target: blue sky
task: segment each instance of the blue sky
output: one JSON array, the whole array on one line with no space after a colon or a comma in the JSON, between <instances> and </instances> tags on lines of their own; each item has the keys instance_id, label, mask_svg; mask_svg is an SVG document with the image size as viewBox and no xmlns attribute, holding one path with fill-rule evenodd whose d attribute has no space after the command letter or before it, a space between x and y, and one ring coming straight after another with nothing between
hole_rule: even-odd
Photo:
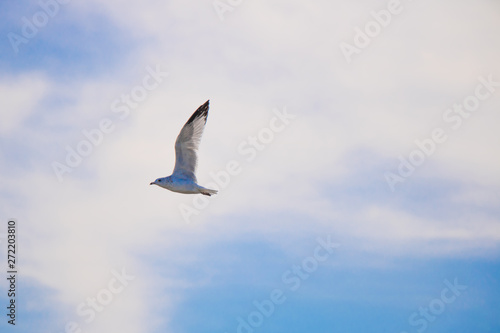
<instances>
[{"instance_id":1,"label":"blue sky","mask_svg":"<svg viewBox=\"0 0 500 333\"><path fill-rule=\"evenodd\" d=\"M311 3L281 0L272 2L240 1L67 1L5 1L0 4L0 99L2 107L0 126L0 237L5 236L8 218L18 221L19 265L16 328L8 324L4 313L0 325L1 332L215 332L225 333L282 332L499 332L500 159L498 155L500 91L500 42L494 37L500 28L500 5L493 1L318 1ZM174 138L194 110L210 98L210 113L200 149L197 176L202 185L219 187L219 194L210 198L178 194L148 185L154 179L169 175L174 166ZM0 281L0 307L6 309L8 284ZM27 42L14 46L9 39L15 34ZM37 23L37 32L26 36L27 25ZM2 258L6 255L6 238L0 238Z\"/></svg>"}]
</instances>

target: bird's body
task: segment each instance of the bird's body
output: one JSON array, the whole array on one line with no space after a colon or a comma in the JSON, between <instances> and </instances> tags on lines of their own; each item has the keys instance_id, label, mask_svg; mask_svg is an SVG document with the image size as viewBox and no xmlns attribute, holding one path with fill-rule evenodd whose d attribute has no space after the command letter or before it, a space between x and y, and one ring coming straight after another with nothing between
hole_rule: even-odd
<instances>
[{"instance_id":1,"label":"bird's body","mask_svg":"<svg viewBox=\"0 0 500 333\"><path fill-rule=\"evenodd\" d=\"M195 111L183 127L178 136L175 143L176 161L174 170L171 176L157 179L149 185L157 185L174 192L189 194L201 194L210 196L217 193L217 190L207 189L197 184L195 173L197 165L197 152L201 139L208 115L209 101L207 101Z\"/></svg>"},{"instance_id":2,"label":"bird's body","mask_svg":"<svg viewBox=\"0 0 500 333\"><path fill-rule=\"evenodd\" d=\"M218 191L205 188L199 185L191 179L181 178L176 177L174 175L166 177L157 179L151 184L154 184L169 190L175 192L186 194L199 194L199 193L210 196L210 195L218 193L216 192Z\"/></svg>"}]
</instances>

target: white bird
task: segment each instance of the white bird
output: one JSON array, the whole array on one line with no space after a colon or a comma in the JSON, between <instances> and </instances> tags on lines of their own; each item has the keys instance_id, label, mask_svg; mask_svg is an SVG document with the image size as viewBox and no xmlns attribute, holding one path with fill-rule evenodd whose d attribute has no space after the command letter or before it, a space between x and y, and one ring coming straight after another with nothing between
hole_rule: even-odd
<instances>
[{"instance_id":1,"label":"white bird","mask_svg":"<svg viewBox=\"0 0 500 333\"><path fill-rule=\"evenodd\" d=\"M189 194L196 194L200 193L209 196L218 192L217 190L207 189L197 184L197 179L195 175L197 164L197 151L200 144L204 128L207 120L209 107L209 99L204 104L199 107L192 115L181 130L176 140L175 144L176 160L174 169L171 176L156 179L155 181L150 183L150 185L157 185L174 192Z\"/></svg>"}]
</instances>

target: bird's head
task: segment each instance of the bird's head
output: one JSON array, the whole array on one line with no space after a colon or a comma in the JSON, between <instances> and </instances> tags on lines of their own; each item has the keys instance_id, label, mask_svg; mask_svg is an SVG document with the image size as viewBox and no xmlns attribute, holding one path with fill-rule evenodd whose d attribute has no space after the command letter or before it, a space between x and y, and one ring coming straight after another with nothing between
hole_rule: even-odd
<instances>
[{"instance_id":1,"label":"bird's head","mask_svg":"<svg viewBox=\"0 0 500 333\"><path fill-rule=\"evenodd\" d=\"M162 182L162 178L159 178L157 179L153 182L150 183L150 185L158 185Z\"/></svg>"}]
</instances>

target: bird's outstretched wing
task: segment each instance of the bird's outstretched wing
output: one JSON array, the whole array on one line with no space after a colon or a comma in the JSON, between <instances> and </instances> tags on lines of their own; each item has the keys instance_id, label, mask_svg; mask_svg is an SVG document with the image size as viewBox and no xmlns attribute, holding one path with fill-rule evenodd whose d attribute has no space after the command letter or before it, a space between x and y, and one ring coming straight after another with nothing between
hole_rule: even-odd
<instances>
[{"instance_id":1,"label":"bird's outstretched wing","mask_svg":"<svg viewBox=\"0 0 500 333\"><path fill-rule=\"evenodd\" d=\"M176 140L175 147L176 157L176 161L172 176L189 179L198 182L195 175L197 164L197 152L208 116L209 104L209 99L204 104L199 107L192 115L181 130Z\"/></svg>"}]
</instances>

